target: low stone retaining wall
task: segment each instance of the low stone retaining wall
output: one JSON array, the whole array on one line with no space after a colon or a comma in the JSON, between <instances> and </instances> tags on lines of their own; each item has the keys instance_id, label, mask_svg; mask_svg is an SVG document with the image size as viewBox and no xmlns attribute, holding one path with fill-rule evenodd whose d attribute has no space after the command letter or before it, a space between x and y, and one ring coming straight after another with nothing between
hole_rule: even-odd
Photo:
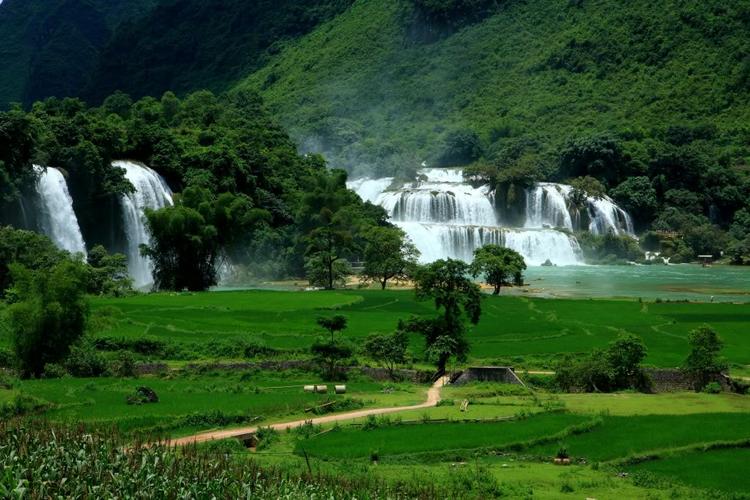
<instances>
[{"instance_id":1,"label":"low stone retaining wall","mask_svg":"<svg viewBox=\"0 0 750 500\"><path fill-rule=\"evenodd\" d=\"M522 381L516 375L512 367L501 367L487 366L485 367L470 367L465 370L456 378L451 383L456 385L460 385L465 383L478 381L483 382L493 382L513 384L524 385Z\"/></svg>"}]
</instances>

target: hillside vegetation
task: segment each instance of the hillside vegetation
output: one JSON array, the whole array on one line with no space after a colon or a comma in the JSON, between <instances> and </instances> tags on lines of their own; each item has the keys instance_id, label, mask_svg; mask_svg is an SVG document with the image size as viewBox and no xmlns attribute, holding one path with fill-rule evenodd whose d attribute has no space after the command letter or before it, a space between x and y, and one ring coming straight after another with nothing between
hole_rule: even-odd
<instances>
[{"instance_id":1,"label":"hillside vegetation","mask_svg":"<svg viewBox=\"0 0 750 500\"><path fill-rule=\"evenodd\" d=\"M640 161L647 153L646 139L665 140L668 127L706 125L715 127L710 139L736 158L745 158L747 151L732 148L746 145L750 60L746 58L750 18L750 2L685 1L651 2L638 0L624 4L612 0L467 2L458 0L445 2L361 0L346 12L289 47L263 69L248 77L244 85L261 88L267 100L308 147L327 152L335 163L390 173L398 168L392 159L402 156L431 160L440 158L443 138L451 132L466 129L479 135L486 157L523 138L543 149L558 147L569 137L604 132L620 134L626 142L639 143L629 150ZM456 5L456 11L426 16L424 6ZM459 13L481 8L478 15L465 20Z\"/></svg>"}]
</instances>

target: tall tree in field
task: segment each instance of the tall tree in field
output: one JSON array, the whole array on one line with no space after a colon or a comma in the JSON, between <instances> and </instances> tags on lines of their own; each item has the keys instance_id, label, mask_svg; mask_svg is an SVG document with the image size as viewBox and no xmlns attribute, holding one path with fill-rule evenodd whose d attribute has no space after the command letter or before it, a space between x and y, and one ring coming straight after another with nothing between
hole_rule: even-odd
<instances>
[{"instance_id":1,"label":"tall tree in field","mask_svg":"<svg viewBox=\"0 0 750 500\"><path fill-rule=\"evenodd\" d=\"M523 272L527 266L522 256L514 250L497 245L489 244L475 250L474 255L474 259L470 267L472 275L476 277L484 274L486 282L494 288L493 293L495 295L499 294L501 287L509 284L521 285L523 282Z\"/></svg>"},{"instance_id":2,"label":"tall tree in field","mask_svg":"<svg viewBox=\"0 0 750 500\"><path fill-rule=\"evenodd\" d=\"M478 323L481 313L481 293L478 285L468 278L469 266L460 260L447 259L434 262L419 269L415 277L415 291L418 299L432 299L439 314L433 319L414 318L399 325L400 329L419 333L425 337L427 356L435 362L439 373L444 373L448 361L453 355L459 360L465 359L470 347L465 337L466 331L466 321L472 324Z\"/></svg>"},{"instance_id":3,"label":"tall tree in field","mask_svg":"<svg viewBox=\"0 0 750 500\"><path fill-rule=\"evenodd\" d=\"M710 382L711 377L725 370L727 366L725 362L721 357L721 351L723 347L723 342L716 331L708 326L703 326L690 332L688 339L690 347L690 352L684 364L684 370L692 379L696 390L701 390Z\"/></svg>"},{"instance_id":4,"label":"tall tree in field","mask_svg":"<svg viewBox=\"0 0 750 500\"><path fill-rule=\"evenodd\" d=\"M416 269L417 260L420 254L415 245L409 240L401 229L396 227L371 226L365 231L364 238L366 242L364 253L364 268L361 277L366 281L377 281L385 291L388 281L394 279L404 279Z\"/></svg>"}]
</instances>

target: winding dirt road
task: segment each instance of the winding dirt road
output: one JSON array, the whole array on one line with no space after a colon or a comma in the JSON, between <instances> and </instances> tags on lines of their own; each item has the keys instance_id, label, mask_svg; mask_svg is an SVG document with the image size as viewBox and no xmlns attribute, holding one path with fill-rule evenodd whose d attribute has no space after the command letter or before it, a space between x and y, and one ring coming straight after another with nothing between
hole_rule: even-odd
<instances>
[{"instance_id":1,"label":"winding dirt road","mask_svg":"<svg viewBox=\"0 0 750 500\"><path fill-rule=\"evenodd\" d=\"M427 393L427 398L425 402L417 405L396 407L376 408L360 410L308 419L298 420L273 424L267 426L279 431L301 426L308 422L315 424L322 424L376 415L380 415L433 407L437 405L440 400L440 392L443 386L447 384L449 377L440 377L430 388ZM172 440L168 443L173 446L182 446L190 444L245 436L255 433L260 426L254 426L215 431L205 432Z\"/></svg>"}]
</instances>

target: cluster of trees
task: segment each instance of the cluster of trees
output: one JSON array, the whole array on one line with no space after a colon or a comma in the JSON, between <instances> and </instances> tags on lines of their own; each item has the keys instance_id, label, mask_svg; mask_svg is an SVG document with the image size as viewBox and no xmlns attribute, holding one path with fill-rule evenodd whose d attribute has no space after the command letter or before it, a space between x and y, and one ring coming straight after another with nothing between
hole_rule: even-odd
<instances>
[{"instance_id":1,"label":"cluster of trees","mask_svg":"<svg viewBox=\"0 0 750 500\"><path fill-rule=\"evenodd\" d=\"M424 338L425 348L425 359L435 364L439 374L443 374L451 357L464 362L469 351L469 343L466 337L469 325L478 323L481 313L481 289L469 276L483 276L496 295L502 286L523 283L522 272L527 268L523 259L516 251L495 245L487 245L476 250L472 265L459 260L448 259L421 266L414 266L412 275L418 300L433 300L437 314L433 317L414 317L399 321L396 330L391 333L374 333L367 337L363 345L364 354L383 365L393 377L395 368L406 361L409 334L416 334ZM335 378L341 362L351 357L354 352L353 346L336 335L347 327L345 316L338 315L328 318L318 318L318 324L330 332L330 338L321 338L311 347L311 352L320 363L327 377ZM404 252L403 247L395 246L390 250ZM393 268L384 274L390 276Z\"/></svg>"},{"instance_id":2,"label":"cluster of trees","mask_svg":"<svg viewBox=\"0 0 750 500\"><path fill-rule=\"evenodd\" d=\"M80 360L91 352L81 345L75 346L83 339L88 317L87 295L121 296L132 292L124 255L109 255L101 245L92 249L86 260L79 256L57 249L49 239L36 233L0 226L0 300L8 305L6 311L15 364L23 376L40 376L52 365L59 364L68 358L72 349L76 351L75 359Z\"/></svg>"},{"instance_id":3,"label":"cluster of trees","mask_svg":"<svg viewBox=\"0 0 750 500\"><path fill-rule=\"evenodd\" d=\"M168 92L159 99L148 97L135 102L124 93L114 93L99 107L88 107L78 99L50 99L34 104L28 113L17 107L0 115L0 221L18 213L18 204L33 191L38 174L32 164L51 165L64 170L84 239L92 246L100 244L113 248L111 228L119 228L119 197L134 190L121 169L111 167L112 159L128 158L147 164L163 175L173 189L181 193L175 206L148 214L148 225L153 237L151 246L143 251L155 261L158 288L202 290L216 283L216 266L223 260L252 264L256 270L277 276L299 276L307 273L313 282L331 288L346 270L345 260L361 257L369 242L398 239L396 229L387 224L384 210L363 202L345 187L346 173L327 169L322 156L301 154L282 128L273 121L256 94L244 90L218 96L204 90L180 99ZM381 273L389 280L404 274L397 264L385 263Z\"/></svg>"},{"instance_id":4,"label":"cluster of trees","mask_svg":"<svg viewBox=\"0 0 750 500\"><path fill-rule=\"evenodd\" d=\"M554 381L558 388L565 391L580 390L587 392L609 392L626 389L645 391L650 390L650 380L641 365L648 352L641 338L632 334L624 334L614 341L604 350L595 350L585 356L566 356L556 365ZM716 382L717 377L726 370L727 365L721 356L723 343L716 331L706 325L688 333L688 342L690 351L682 366L683 372L689 379L697 392L703 390L711 383Z\"/></svg>"}]
</instances>

